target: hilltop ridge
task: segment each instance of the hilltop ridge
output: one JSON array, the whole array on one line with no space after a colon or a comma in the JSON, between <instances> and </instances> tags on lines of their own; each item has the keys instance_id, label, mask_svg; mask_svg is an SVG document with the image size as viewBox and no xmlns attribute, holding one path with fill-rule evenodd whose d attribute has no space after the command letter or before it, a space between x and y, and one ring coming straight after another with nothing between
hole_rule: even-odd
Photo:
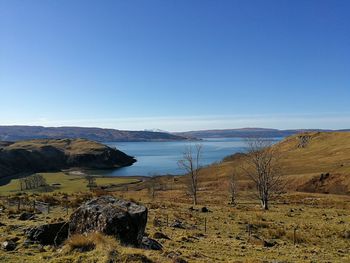
<instances>
[{"instance_id":1,"label":"hilltop ridge","mask_svg":"<svg viewBox=\"0 0 350 263\"><path fill-rule=\"evenodd\" d=\"M231 138L238 138L261 137L268 138L285 137L290 136L296 134L307 132L321 132L346 131L350 131L350 130L342 130L320 129L293 129L283 130L267 128L251 128L247 128L229 129L221 129L203 130L182 132L174 133L174 134L187 137L204 138L224 138L222 137Z\"/></svg>"},{"instance_id":2,"label":"hilltop ridge","mask_svg":"<svg viewBox=\"0 0 350 263\"><path fill-rule=\"evenodd\" d=\"M54 139L69 138L73 139L82 138L90 140L102 142L113 141L179 141L189 139L183 136L163 132L143 131L131 131L99 128L77 127L54 127L32 126L0 126L0 140L7 141L13 141L37 139Z\"/></svg>"}]
</instances>

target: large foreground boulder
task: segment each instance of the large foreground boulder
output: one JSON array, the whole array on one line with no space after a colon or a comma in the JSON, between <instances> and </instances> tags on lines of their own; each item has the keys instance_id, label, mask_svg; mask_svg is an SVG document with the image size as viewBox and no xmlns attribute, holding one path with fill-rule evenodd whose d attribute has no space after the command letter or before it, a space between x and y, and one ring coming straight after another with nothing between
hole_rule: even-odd
<instances>
[{"instance_id":1,"label":"large foreground boulder","mask_svg":"<svg viewBox=\"0 0 350 263\"><path fill-rule=\"evenodd\" d=\"M69 229L69 224L65 222L60 222L58 223L46 224L31 228L26 233L29 240L37 242L43 245L60 245L66 238L67 240Z\"/></svg>"},{"instance_id":2,"label":"large foreground boulder","mask_svg":"<svg viewBox=\"0 0 350 263\"><path fill-rule=\"evenodd\" d=\"M129 245L139 246L141 245L147 221L147 217L148 211L146 207L126 200L119 200L111 196L103 196L91 200L80 206L70 217L70 234L80 233L79 234L96 231L113 236L120 240L122 244Z\"/></svg>"}]
</instances>

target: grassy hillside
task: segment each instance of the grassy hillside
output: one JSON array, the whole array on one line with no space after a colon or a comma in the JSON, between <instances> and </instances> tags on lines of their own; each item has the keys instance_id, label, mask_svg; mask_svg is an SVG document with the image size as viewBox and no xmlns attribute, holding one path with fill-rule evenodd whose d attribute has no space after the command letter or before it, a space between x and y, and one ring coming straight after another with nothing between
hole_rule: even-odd
<instances>
[{"instance_id":1,"label":"grassy hillside","mask_svg":"<svg viewBox=\"0 0 350 263\"><path fill-rule=\"evenodd\" d=\"M350 193L350 133L346 132L311 132L288 137L274 146L280 154L281 171L287 183L288 190L294 190L312 192L344 194ZM226 158L223 162L203 169L202 178L204 184L209 184L220 178L220 180L226 180L232 171L237 172L241 181L244 186L249 184L246 178L240 169L242 162L242 155L235 155Z\"/></svg>"}]
</instances>

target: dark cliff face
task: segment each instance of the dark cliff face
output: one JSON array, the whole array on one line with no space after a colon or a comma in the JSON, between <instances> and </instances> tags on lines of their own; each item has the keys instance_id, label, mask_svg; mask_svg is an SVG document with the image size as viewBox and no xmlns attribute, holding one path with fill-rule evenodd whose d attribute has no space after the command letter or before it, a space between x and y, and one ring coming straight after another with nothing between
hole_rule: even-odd
<instances>
[{"instance_id":1,"label":"dark cliff face","mask_svg":"<svg viewBox=\"0 0 350 263\"><path fill-rule=\"evenodd\" d=\"M131 165L137 160L118 150L99 143L82 139L58 139L56 140L38 140L22 141L14 143L4 142L0 142L0 178L20 173L40 172L55 171L74 167L104 169L114 168Z\"/></svg>"}]
</instances>

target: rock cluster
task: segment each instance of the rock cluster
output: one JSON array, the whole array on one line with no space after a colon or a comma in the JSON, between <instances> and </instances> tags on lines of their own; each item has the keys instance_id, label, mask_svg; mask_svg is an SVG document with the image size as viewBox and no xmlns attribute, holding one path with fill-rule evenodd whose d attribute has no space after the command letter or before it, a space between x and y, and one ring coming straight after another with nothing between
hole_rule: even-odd
<instances>
[{"instance_id":1,"label":"rock cluster","mask_svg":"<svg viewBox=\"0 0 350 263\"><path fill-rule=\"evenodd\" d=\"M29 240L37 242L43 245L60 245L69 235L78 234L83 234L91 232L100 232L112 236L121 241L122 244L149 249L155 249L159 250L163 247L157 241L144 237L144 233L147 221L148 212L147 208L139 204L129 201L117 199L111 196L102 196L91 200L85 203L72 213L69 222L65 222L43 225L29 229L26 234Z\"/></svg>"},{"instance_id":2,"label":"rock cluster","mask_svg":"<svg viewBox=\"0 0 350 263\"><path fill-rule=\"evenodd\" d=\"M46 224L36 227L29 229L26 233L27 236L29 240L38 242L43 245L60 245L64 240L68 238L69 229L69 225L65 222L60 222L58 223Z\"/></svg>"}]
</instances>

